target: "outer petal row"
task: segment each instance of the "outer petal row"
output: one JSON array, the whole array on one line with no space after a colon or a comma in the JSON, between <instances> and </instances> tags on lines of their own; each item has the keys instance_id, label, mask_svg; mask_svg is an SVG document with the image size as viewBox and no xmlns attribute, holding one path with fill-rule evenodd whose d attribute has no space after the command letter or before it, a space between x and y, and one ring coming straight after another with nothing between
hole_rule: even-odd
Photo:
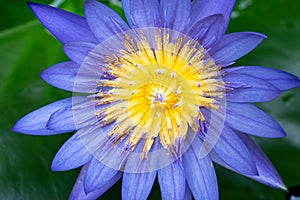
<instances>
[{"instance_id":1,"label":"outer petal row","mask_svg":"<svg viewBox=\"0 0 300 200\"><path fill-rule=\"evenodd\" d=\"M76 127L73 115L72 106L73 105L68 105L54 112L50 117L47 123L47 128L53 130L61 132L71 132L76 130Z\"/></svg>"},{"instance_id":2,"label":"outer petal row","mask_svg":"<svg viewBox=\"0 0 300 200\"><path fill-rule=\"evenodd\" d=\"M129 29L127 25L118 14L111 9L104 5L94 0L87 0L85 4L85 10L86 18L67 12L66 11L49 6L41 4L32 3L28 3L28 4L37 17L46 28L60 41L64 44L72 42L87 42L96 44L109 37L117 33L125 31Z\"/></svg>"},{"instance_id":3,"label":"outer petal row","mask_svg":"<svg viewBox=\"0 0 300 200\"><path fill-rule=\"evenodd\" d=\"M270 138L274 138L283 137L287 135L280 126L274 119L264 112L251 104L247 104L231 103L227 102L227 108L226 123L232 128L239 131L257 136Z\"/></svg>"},{"instance_id":4,"label":"outer petal row","mask_svg":"<svg viewBox=\"0 0 300 200\"><path fill-rule=\"evenodd\" d=\"M226 68L225 70L230 73L239 74L237 75L241 74L255 77L263 80L266 81L271 84L275 87L279 89L281 92L292 89L296 87L300 86L300 78L294 75L287 72L276 69L263 67L259 66L240 66L242 67L238 67Z\"/></svg>"},{"instance_id":5,"label":"outer petal row","mask_svg":"<svg viewBox=\"0 0 300 200\"><path fill-rule=\"evenodd\" d=\"M88 151L81 141L79 136L78 134L74 134L67 142L65 142L56 155L52 163L52 170L55 171L63 171L73 169L81 166L92 160L93 156Z\"/></svg>"},{"instance_id":6,"label":"outer petal row","mask_svg":"<svg viewBox=\"0 0 300 200\"><path fill-rule=\"evenodd\" d=\"M238 133L238 135L244 142L253 156L255 162L257 167L258 172L258 176L247 176L257 181L267 185L273 187L286 190L286 187L278 172L268 158L256 143L255 141L254 141L248 136L244 134L240 133Z\"/></svg>"},{"instance_id":7,"label":"outer petal row","mask_svg":"<svg viewBox=\"0 0 300 200\"><path fill-rule=\"evenodd\" d=\"M225 126L219 138L217 138L217 142L215 146L213 147L212 152L212 153L216 153L225 163L234 169L237 169L238 173L244 174L253 175L257 174L257 172L252 156L245 145L241 140L230 128ZM238 170L237 168L238 165Z\"/></svg>"},{"instance_id":8,"label":"outer petal row","mask_svg":"<svg viewBox=\"0 0 300 200\"><path fill-rule=\"evenodd\" d=\"M88 55L96 46L95 44L86 42L72 42L74 43L69 43L64 45L64 51L67 56L73 61L78 64L81 65Z\"/></svg>"},{"instance_id":9,"label":"outer petal row","mask_svg":"<svg viewBox=\"0 0 300 200\"><path fill-rule=\"evenodd\" d=\"M223 15L219 14L215 14L217 15L212 15L200 20L197 22L188 30L187 35L191 37L192 39L200 41L202 46L208 49L209 48L217 42L218 42L223 35L225 30L225 26L224 19Z\"/></svg>"},{"instance_id":10,"label":"outer petal row","mask_svg":"<svg viewBox=\"0 0 300 200\"><path fill-rule=\"evenodd\" d=\"M46 69L41 75L41 76L46 82L55 87L65 90L73 92L92 93L96 92L97 86L97 85L96 81L99 77L98 73L93 73L89 71L88 71L85 66L82 70L80 67L82 66L74 62L71 61L67 62L59 63ZM95 66L91 66L90 68L91 68Z\"/></svg>"},{"instance_id":11,"label":"outer petal row","mask_svg":"<svg viewBox=\"0 0 300 200\"><path fill-rule=\"evenodd\" d=\"M125 173L123 174L122 187L122 199L126 200L129 199L133 199L146 200L151 190L156 177L156 171L152 172L146 173Z\"/></svg>"},{"instance_id":12,"label":"outer petal row","mask_svg":"<svg viewBox=\"0 0 300 200\"><path fill-rule=\"evenodd\" d=\"M232 10L235 4L235 0L225 0L221 1L217 0L194 0L192 3L191 16L191 20L190 25L192 25L198 21L212 15L219 14L223 15L225 20L225 27L224 34L226 30L229 23Z\"/></svg>"},{"instance_id":13,"label":"outer petal row","mask_svg":"<svg viewBox=\"0 0 300 200\"><path fill-rule=\"evenodd\" d=\"M168 166L158 171L158 179L161 191L162 199L165 200L170 199L179 200L184 199L186 187L185 181L186 183L184 170L181 162L179 160Z\"/></svg>"},{"instance_id":14,"label":"outer petal row","mask_svg":"<svg viewBox=\"0 0 300 200\"><path fill-rule=\"evenodd\" d=\"M72 98L68 98L66 99L60 100L53 103L49 104L30 113L25 116L18 121L15 125L13 129L13 131L14 131L26 134L35 135L50 135L62 133L67 132L65 131L61 131L53 130L49 129L47 125L50 118L52 114L61 109L72 104Z\"/></svg>"},{"instance_id":15,"label":"outer petal row","mask_svg":"<svg viewBox=\"0 0 300 200\"><path fill-rule=\"evenodd\" d=\"M184 168L186 176L187 182L190 188L195 199L212 200L218 200L218 188L217 179L214 168L213 164L209 156L203 158L199 158L199 154L201 143L200 139L196 136L194 141L190 147L183 156Z\"/></svg>"},{"instance_id":16,"label":"outer petal row","mask_svg":"<svg viewBox=\"0 0 300 200\"><path fill-rule=\"evenodd\" d=\"M116 176L120 172L114 169L107 167L96 159L94 157L90 163L88 167L87 172L84 183L85 191L89 193L90 192L95 191L100 188L105 187L105 185L109 183L112 178Z\"/></svg>"},{"instance_id":17,"label":"outer petal row","mask_svg":"<svg viewBox=\"0 0 300 200\"><path fill-rule=\"evenodd\" d=\"M159 12L159 4L157 0L123 0L122 2L125 14L126 17L129 24L132 28L153 27L161 27L161 22Z\"/></svg>"},{"instance_id":18,"label":"outer petal row","mask_svg":"<svg viewBox=\"0 0 300 200\"><path fill-rule=\"evenodd\" d=\"M97 43L97 39L94 36L84 18L80 16L67 12L66 11L49 6L41 4L31 3L27 3L37 17L41 22L59 41L63 43L83 41L88 42Z\"/></svg>"},{"instance_id":19,"label":"outer petal row","mask_svg":"<svg viewBox=\"0 0 300 200\"><path fill-rule=\"evenodd\" d=\"M257 181L272 187L280 189L286 189L286 187L277 171L267 157L255 142L248 136L244 134L238 134L238 135L243 141L246 146L253 157L257 170L257 174L253 175L242 174ZM221 160L219 156L215 154L211 154L212 160L220 165L236 172L239 173L239 164L238 166L237 164L235 169L230 166L223 161Z\"/></svg>"},{"instance_id":20,"label":"outer petal row","mask_svg":"<svg viewBox=\"0 0 300 200\"><path fill-rule=\"evenodd\" d=\"M86 177L88 164L86 164L81 170L81 171L78 177L70 195L69 200L92 200L96 199L100 196L116 183L122 176L122 174L120 173L113 177L107 184L100 188L94 191L89 193L85 191L84 185L84 181L85 177Z\"/></svg>"},{"instance_id":21,"label":"outer petal row","mask_svg":"<svg viewBox=\"0 0 300 200\"><path fill-rule=\"evenodd\" d=\"M226 89L227 87L226 96L226 100L230 102L238 102L242 103L247 102L262 102L271 100L275 98L280 95L280 90L279 90L275 87L266 81L263 80L255 77L243 74L242 74L229 73L225 75L223 79L226 83Z\"/></svg>"},{"instance_id":22,"label":"outer petal row","mask_svg":"<svg viewBox=\"0 0 300 200\"><path fill-rule=\"evenodd\" d=\"M124 31L128 30L129 28L127 25L118 14L111 9L105 5L94 0L87 0L85 4L85 13L87 22L89 25L92 31L96 37L99 41L103 41L111 36Z\"/></svg>"},{"instance_id":23,"label":"outer petal row","mask_svg":"<svg viewBox=\"0 0 300 200\"><path fill-rule=\"evenodd\" d=\"M73 91L75 82L76 76L79 70L79 65L71 61L67 62L65 62L57 64L45 70L41 75L41 76L45 81L51 85L61 89L69 91Z\"/></svg>"},{"instance_id":24,"label":"outer petal row","mask_svg":"<svg viewBox=\"0 0 300 200\"><path fill-rule=\"evenodd\" d=\"M167 0L161 0L160 3L160 13L162 21L162 27L181 32L185 31L190 19L190 13L191 5L190 0L171 0L173 1Z\"/></svg>"},{"instance_id":25,"label":"outer petal row","mask_svg":"<svg viewBox=\"0 0 300 200\"><path fill-rule=\"evenodd\" d=\"M232 64L234 61L238 59L247 54L259 45L266 37L266 36L260 33L250 32L238 32L234 33L231 33L223 36L217 44L213 46L209 52L212 57L216 62L216 63L220 64L224 66Z\"/></svg>"}]
</instances>

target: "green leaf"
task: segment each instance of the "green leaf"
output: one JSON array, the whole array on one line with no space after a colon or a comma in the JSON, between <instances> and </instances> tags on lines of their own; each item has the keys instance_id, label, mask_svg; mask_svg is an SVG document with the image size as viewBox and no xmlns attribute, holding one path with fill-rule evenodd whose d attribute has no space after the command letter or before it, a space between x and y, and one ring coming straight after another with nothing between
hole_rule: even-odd
<instances>
[{"instance_id":1,"label":"green leaf","mask_svg":"<svg viewBox=\"0 0 300 200\"><path fill-rule=\"evenodd\" d=\"M53 38L37 20L34 20L16 27L0 32L0 58L1 62L0 85L0 120L1 124L0 129L1 133L0 146L0 199L30 199L34 200L43 199L66 199L77 174L76 170L60 174L51 172L50 168L52 159L59 148L68 137L68 135L63 135L48 137L39 137L29 136L11 132L12 127L17 120L24 115L29 112L55 100L71 96L71 94L52 87L47 84L40 78L39 74L48 67L58 62L67 60L61 48L61 44Z\"/></svg>"},{"instance_id":2,"label":"green leaf","mask_svg":"<svg viewBox=\"0 0 300 200\"><path fill-rule=\"evenodd\" d=\"M29 8L26 3L28 1L24 0L12 0L10 1L0 1L1 14L0 23L0 31L2 30L6 30L8 29L24 23L27 23L29 20L34 19L34 16ZM52 1L50 0L40 0L37 2L41 3L48 4Z\"/></svg>"}]
</instances>

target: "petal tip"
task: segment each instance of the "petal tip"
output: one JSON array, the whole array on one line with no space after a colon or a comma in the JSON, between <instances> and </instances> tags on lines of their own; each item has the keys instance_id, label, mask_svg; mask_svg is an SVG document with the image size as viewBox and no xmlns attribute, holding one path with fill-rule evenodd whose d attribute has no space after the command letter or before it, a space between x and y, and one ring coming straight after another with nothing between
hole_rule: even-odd
<instances>
[{"instance_id":1,"label":"petal tip","mask_svg":"<svg viewBox=\"0 0 300 200\"><path fill-rule=\"evenodd\" d=\"M26 2L28 6L37 17L39 16L39 12L43 12L43 9L48 8L52 8L52 6L47 5L33 2L27 1L29 2Z\"/></svg>"},{"instance_id":2,"label":"petal tip","mask_svg":"<svg viewBox=\"0 0 300 200\"><path fill-rule=\"evenodd\" d=\"M46 82L47 83L54 86L56 85L51 82L56 82L52 80L51 75L52 74L53 74L51 67L44 70L44 71L40 73L40 78Z\"/></svg>"},{"instance_id":3,"label":"petal tip","mask_svg":"<svg viewBox=\"0 0 300 200\"><path fill-rule=\"evenodd\" d=\"M32 9L34 9L34 7L38 7L40 4L33 2L27 1L26 4Z\"/></svg>"},{"instance_id":4,"label":"petal tip","mask_svg":"<svg viewBox=\"0 0 300 200\"><path fill-rule=\"evenodd\" d=\"M63 168L62 170L61 163L59 160L58 158L57 160L57 156L55 156L52 162L51 167L51 171L55 171L56 172L61 171L65 171Z\"/></svg>"},{"instance_id":5,"label":"petal tip","mask_svg":"<svg viewBox=\"0 0 300 200\"><path fill-rule=\"evenodd\" d=\"M47 74L49 68L45 70L41 73L40 74L40 79L41 77L44 81L49 82L47 80L48 76L48 72Z\"/></svg>"},{"instance_id":6,"label":"petal tip","mask_svg":"<svg viewBox=\"0 0 300 200\"><path fill-rule=\"evenodd\" d=\"M258 32L248 32L249 34L255 35L262 38L262 39L266 39L268 36L262 33ZM247 32L246 32L246 33L247 33Z\"/></svg>"},{"instance_id":7,"label":"petal tip","mask_svg":"<svg viewBox=\"0 0 300 200\"><path fill-rule=\"evenodd\" d=\"M39 135L36 130L36 127L34 127L29 124L28 123L28 118L26 114L25 116L20 119L17 121L12 129L13 132L17 132L22 134L35 135Z\"/></svg>"},{"instance_id":8,"label":"petal tip","mask_svg":"<svg viewBox=\"0 0 300 200\"><path fill-rule=\"evenodd\" d=\"M19 119L21 120L17 121L11 130L14 132L22 133L23 126L22 128L21 121L23 119Z\"/></svg>"}]
</instances>

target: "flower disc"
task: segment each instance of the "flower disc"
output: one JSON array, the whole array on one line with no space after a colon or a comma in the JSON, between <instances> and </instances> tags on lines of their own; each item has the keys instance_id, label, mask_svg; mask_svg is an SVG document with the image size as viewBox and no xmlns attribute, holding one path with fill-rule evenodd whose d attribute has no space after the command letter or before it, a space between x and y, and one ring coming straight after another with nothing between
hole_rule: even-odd
<instances>
[{"instance_id":1,"label":"flower disc","mask_svg":"<svg viewBox=\"0 0 300 200\"><path fill-rule=\"evenodd\" d=\"M135 29L115 35L102 42L87 56L80 69L74 87L83 88L91 93L85 98L74 98L73 105L75 122L82 142L85 146L99 161L112 168L129 172L140 172L153 171L164 167L178 159L187 149L193 140L195 134L201 135L202 139L209 138L209 124L214 116L213 112L204 114L205 110L218 111L224 108L225 84L222 79L223 72L220 66L216 65L214 61L200 43L178 32L159 28L146 28L142 29ZM217 123L209 148L205 147L206 151L210 149L217 138L215 134L221 132L225 120L221 118Z\"/></svg>"}]
</instances>

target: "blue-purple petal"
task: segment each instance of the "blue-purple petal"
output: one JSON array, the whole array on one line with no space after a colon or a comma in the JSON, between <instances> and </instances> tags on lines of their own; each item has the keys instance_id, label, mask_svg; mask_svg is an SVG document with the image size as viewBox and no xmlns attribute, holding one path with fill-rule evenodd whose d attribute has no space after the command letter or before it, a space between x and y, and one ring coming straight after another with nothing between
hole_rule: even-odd
<instances>
[{"instance_id":1,"label":"blue-purple petal","mask_svg":"<svg viewBox=\"0 0 300 200\"><path fill-rule=\"evenodd\" d=\"M72 105L68 105L68 106L62 108L54 112L50 117L47 123L46 127L51 130L62 132L71 132L76 130L76 127L73 116Z\"/></svg>"},{"instance_id":2,"label":"blue-purple petal","mask_svg":"<svg viewBox=\"0 0 300 200\"><path fill-rule=\"evenodd\" d=\"M64 51L67 56L73 61L80 65L81 65L84 60L88 55L96 46L96 45L92 43L82 42L76 42L72 43L69 43L64 45Z\"/></svg>"},{"instance_id":3,"label":"blue-purple petal","mask_svg":"<svg viewBox=\"0 0 300 200\"><path fill-rule=\"evenodd\" d=\"M218 43L213 46L209 52L211 56L215 61L217 64L226 65L227 65L247 54L259 45L266 37L266 36L260 33L250 32L237 32L235 33L231 33L226 35L222 37Z\"/></svg>"},{"instance_id":4,"label":"blue-purple petal","mask_svg":"<svg viewBox=\"0 0 300 200\"><path fill-rule=\"evenodd\" d=\"M245 104L233 103L227 102L227 108L226 123L232 128L239 131L257 136L271 138L275 138L282 137L286 136L286 134L279 124L270 116L255 106L251 104Z\"/></svg>"},{"instance_id":5,"label":"blue-purple petal","mask_svg":"<svg viewBox=\"0 0 300 200\"><path fill-rule=\"evenodd\" d=\"M60 100L53 103L49 104L30 113L25 116L18 121L15 125L13 129L13 131L14 131L26 134L35 135L52 135L66 132L64 131L49 130L47 127L47 124L50 117L53 113L60 109L72 104L72 100L71 98L67 98L67 99Z\"/></svg>"},{"instance_id":6,"label":"blue-purple petal","mask_svg":"<svg viewBox=\"0 0 300 200\"><path fill-rule=\"evenodd\" d=\"M276 69L263 67L259 66L243 66L239 67L227 68L226 71L230 73L240 74L244 74L262 79L262 80L266 81L271 84L277 88L281 91L284 91L292 89L300 86L300 78L294 75L287 72Z\"/></svg>"},{"instance_id":7,"label":"blue-purple petal","mask_svg":"<svg viewBox=\"0 0 300 200\"><path fill-rule=\"evenodd\" d=\"M128 23L130 27L134 27L133 26L131 19L130 8L130 4L131 0L122 0L122 6L125 16L127 20L127 24Z\"/></svg>"},{"instance_id":8,"label":"blue-purple petal","mask_svg":"<svg viewBox=\"0 0 300 200\"><path fill-rule=\"evenodd\" d=\"M196 136L194 141L190 147L183 156L184 166L185 173L187 182L195 199L208 200L218 200L219 198L217 178L215 172L213 164L209 156L202 158L199 157L200 147L201 149L202 144L199 138Z\"/></svg>"},{"instance_id":9,"label":"blue-purple petal","mask_svg":"<svg viewBox=\"0 0 300 200\"><path fill-rule=\"evenodd\" d=\"M57 153L54 158L51 167L53 171L64 171L76 168L81 166L89 162L93 157L83 144L78 134L76 132L71 138L66 141Z\"/></svg>"},{"instance_id":10,"label":"blue-purple petal","mask_svg":"<svg viewBox=\"0 0 300 200\"><path fill-rule=\"evenodd\" d=\"M146 200L148 197L153 186L156 176L156 171L152 172L142 173L126 173L126 171L123 175L122 186L122 199L126 200L129 199L133 199Z\"/></svg>"},{"instance_id":11,"label":"blue-purple petal","mask_svg":"<svg viewBox=\"0 0 300 200\"><path fill-rule=\"evenodd\" d=\"M132 28L153 27L161 27L161 23L159 11L159 4L157 0L122 0L123 4L125 13L125 15L129 24L130 24Z\"/></svg>"},{"instance_id":12,"label":"blue-purple petal","mask_svg":"<svg viewBox=\"0 0 300 200\"><path fill-rule=\"evenodd\" d=\"M207 135L208 141L205 137L206 144L207 142L209 146L210 141L208 140L212 140L217 139L217 143L215 145L212 150L212 154L213 153L217 154L220 158L222 160L229 166L237 171L241 174L248 175L256 175L257 173L256 167L253 158L252 160L252 156L249 152L248 149L242 140L229 128L225 126L219 138L213 138L215 137L210 138L209 139L210 135Z\"/></svg>"},{"instance_id":13,"label":"blue-purple petal","mask_svg":"<svg viewBox=\"0 0 300 200\"><path fill-rule=\"evenodd\" d=\"M29 6L36 16L41 22L58 40L64 44L66 43L73 42L84 41L86 42L97 43L97 40L91 31L84 17L67 12L66 11L49 6L30 2L28 4Z\"/></svg>"},{"instance_id":14,"label":"blue-purple petal","mask_svg":"<svg viewBox=\"0 0 300 200\"><path fill-rule=\"evenodd\" d=\"M128 26L118 14L110 8L103 4L94 0L87 0L85 3L85 14L87 22L89 25L92 31L98 40L98 41L102 41L118 33L128 30L129 28Z\"/></svg>"},{"instance_id":15,"label":"blue-purple petal","mask_svg":"<svg viewBox=\"0 0 300 200\"><path fill-rule=\"evenodd\" d=\"M224 34L226 30L229 23L232 10L235 4L235 0L221 0L223 1L217 0L195 0L192 2L191 17L191 25L192 25L196 22L209 16L217 14L220 14L224 16L225 23L225 27L224 32Z\"/></svg>"},{"instance_id":16,"label":"blue-purple petal","mask_svg":"<svg viewBox=\"0 0 300 200\"><path fill-rule=\"evenodd\" d=\"M95 158L89 163L89 164L85 178L84 184L85 190L87 193L95 191L100 188L104 187L109 183L112 178L116 176L120 172L114 169L110 168L106 166Z\"/></svg>"},{"instance_id":17,"label":"blue-purple petal","mask_svg":"<svg viewBox=\"0 0 300 200\"><path fill-rule=\"evenodd\" d=\"M85 192L84 187L84 181L87 171L88 164L86 164L86 165L82 167L81 171L74 185L71 193L69 197L69 200L94 200L101 196L104 193L110 188L121 178L122 174L122 173L117 174L117 175L110 180L107 184L100 188L92 192L88 193Z\"/></svg>"},{"instance_id":18,"label":"blue-purple petal","mask_svg":"<svg viewBox=\"0 0 300 200\"><path fill-rule=\"evenodd\" d=\"M184 32L189 24L190 16L191 3L190 0L172 0L174 1L166 0L161 0L160 3L160 13L163 26L165 28L181 32Z\"/></svg>"},{"instance_id":19,"label":"blue-purple petal","mask_svg":"<svg viewBox=\"0 0 300 200\"><path fill-rule=\"evenodd\" d=\"M273 165L268 158L256 143L256 142L252 140L249 136L241 133L237 133L244 142L253 156L254 161L255 161L258 173L258 176L247 176L257 181L272 187L280 189L286 190L286 187L282 179L277 171Z\"/></svg>"},{"instance_id":20,"label":"blue-purple petal","mask_svg":"<svg viewBox=\"0 0 300 200\"><path fill-rule=\"evenodd\" d=\"M286 187L279 174L275 168L267 157L256 143L248 136L244 134L238 134L238 135L244 142L252 156L256 166L258 174L256 175L244 175L250 178L274 188L286 190ZM235 169L229 166L217 156L215 154L211 154L213 161L220 165L233 171L239 173L237 169L239 166L238 164Z\"/></svg>"},{"instance_id":21,"label":"blue-purple petal","mask_svg":"<svg viewBox=\"0 0 300 200\"><path fill-rule=\"evenodd\" d=\"M222 37L225 30L225 26L224 19L223 15L217 14L205 18L200 20L193 25L188 31L187 35L189 35L192 39L200 41L201 45L207 49L209 49L209 47L213 45L220 40L221 36Z\"/></svg>"},{"instance_id":22,"label":"blue-purple petal","mask_svg":"<svg viewBox=\"0 0 300 200\"><path fill-rule=\"evenodd\" d=\"M74 89L75 79L80 67L78 64L71 61L67 62L63 62L50 67L44 71L41 75L41 76L46 82L55 87L65 90L69 91L73 91Z\"/></svg>"},{"instance_id":23,"label":"blue-purple petal","mask_svg":"<svg viewBox=\"0 0 300 200\"><path fill-rule=\"evenodd\" d=\"M175 162L164 168L158 171L158 181L160 186L162 199L165 200L170 199L179 200L184 199L185 195L186 186L185 183L185 175L183 167L181 162L179 161L175 161Z\"/></svg>"},{"instance_id":24,"label":"blue-purple petal","mask_svg":"<svg viewBox=\"0 0 300 200\"><path fill-rule=\"evenodd\" d=\"M184 184L186 185L185 194L184 200L192 200L193 198L192 197L192 193L188 185L189 184Z\"/></svg>"},{"instance_id":25,"label":"blue-purple petal","mask_svg":"<svg viewBox=\"0 0 300 200\"><path fill-rule=\"evenodd\" d=\"M227 87L226 96L226 100L232 102L260 102L269 101L273 99L274 99L280 95L280 90L275 87L269 83L261 79L251 76L243 74L228 73L223 79L226 83L226 89Z\"/></svg>"}]
</instances>

